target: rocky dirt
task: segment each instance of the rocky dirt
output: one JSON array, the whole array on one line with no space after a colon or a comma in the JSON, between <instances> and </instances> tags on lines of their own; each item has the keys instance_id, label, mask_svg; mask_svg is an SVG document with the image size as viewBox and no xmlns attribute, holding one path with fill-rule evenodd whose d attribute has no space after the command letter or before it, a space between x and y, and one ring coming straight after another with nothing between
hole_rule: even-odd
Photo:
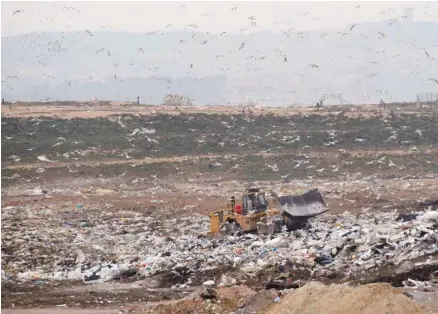
<instances>
[{"instance_id":1,"label":"rocky dirt","mask_svg":"<svg viewBox=\"0 0 438 314\"><path fill-rule=\"evenodd\" d=\"M286 296L279 304L274 306L267 311L267 314L291 314L298 313L302 314L325 313L331 314L340 313L347 313L368 314L379 313L424 314L429 313L425 308L416 304L399 290L386 283L365 285L354 288L346 286L336 285L327 286L316 282L311 282L293 293Z\"/></svg>"}]
</instances>

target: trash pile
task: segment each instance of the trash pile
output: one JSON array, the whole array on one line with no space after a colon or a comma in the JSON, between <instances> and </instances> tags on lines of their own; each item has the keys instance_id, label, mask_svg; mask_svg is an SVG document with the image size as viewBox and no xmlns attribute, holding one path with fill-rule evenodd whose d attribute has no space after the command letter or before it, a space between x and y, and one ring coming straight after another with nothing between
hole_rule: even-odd
<instances>
[{"instance_id":1,"label":"trash pile","mask_svg":"<svg viewBox=\"0 0 438 314\"><path fill-rule=\"evenodd\" d=\"M178 279L173 286L178 288L194 285L201 274L218 269L237 269L250 278L265 269L276 267L280 270L288 265L311 268L314 276L324 276L334 271L352 275L388 265L398 265L405 261L438 252L438 212L429 210L410 215L400 215L396 212L333 215L325 214L312 220L308 229L289 232L285 231L272 235L250 234L222 237L208 237L209 218L201 215L165 219L157 213L145 214L133 211L114 212L97 209L84 208L78 205L74 216L68 209L63 211L50 208L36 210L22 206L2 207L2 281L60 280L82 280L86 282L102 282L142 275L148 277L166 272ZM211 276L207 285L219 285L219 279ZM223 286L234 280L226 277Z\"/></svg>"}]
</instances>

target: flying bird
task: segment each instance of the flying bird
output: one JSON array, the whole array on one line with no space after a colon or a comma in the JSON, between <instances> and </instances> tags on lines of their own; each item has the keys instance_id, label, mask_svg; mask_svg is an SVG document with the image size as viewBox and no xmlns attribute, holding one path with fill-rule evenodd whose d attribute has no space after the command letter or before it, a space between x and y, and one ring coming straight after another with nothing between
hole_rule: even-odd
<instances>
[{"instance_id":1,"label":"flying bird","mask_svg":"<svg viewBox=\"0 0 438 314\"><path fill-rule=\"evenodd\" d=\"M431 78L426 81L432 81L438 84L438 80L434 78Z\"/></svg>"},{"instance_id":2,"label":"flying bird","mask_svg":"<svg viewBox=\"0 0 438 314\"><path fill-rule=\"evenodd\" d=\"M18 13L23 12L25 11L21 9L20 10L16 10L12 15L13 16Z\"/></svg>"},{"instance_id":3,"label":"flying bird","mask_svg":"<svg viewBox=\"0 0 438 314\"><path fill-rule=\"evenodd\" d=\"M244 48L245 44L243 41L239 49L240 50Z\"/></svg>"},{"instance_id":4,"label":"flying bird","mask_svg":"<svg viewBox=\"0 0 438 314\"><path fill-rule=\"evenodd\" d=\"M6 82L6 80L14 78L14 79L19 80L17 76L7 76L5 80Z\"/></svg>"},{"instance_id":5,"label":"flying bird","mask_svg":"<svg viewBox=\"0 0 438 314\"><path fill-rule=\"evenodd\" d=\"M232 11L236 11L237 9L237 7L234 7L230 10Z\"/></svg>"},{"instance_id":6,"label":"flying bird","mask_svg":"<svg viewBox=\"0 0 438 314\"><path fill-rule=\"evenodd\" d=\"M351 31L355 28L356 24L354 24L350 27L350 31Z\"/></svg>"},{"instance_id":7,"label":"flying bird","mask_svg":"<svg viewBox=\"0 0 438 314\"><path fill-rule=\"evenodd\" d=\"M85 32L91 36L93 36L90 30L85 30Z\"/></svg>"},{"instance_id":8,"label":"flying bird","mask_svg":"<svg viewBox=\"0 0 438 314\"><path fill-rule=\"evenodd\" d=\"M69 7L65 6L62 8L68 9L66 10L70 10L70 9L74 11L76 11L74 7Z\"/></svg>"},{"instance_id":9,"label":"flying bird","mask_svg":"<svg viewBox=\"0 0 438 314\"><path fill-rule=\"evenodd\" d=\"M377 32L383 37L386 38L386 35L381 32Z\"/></svg>"}]
</instances>

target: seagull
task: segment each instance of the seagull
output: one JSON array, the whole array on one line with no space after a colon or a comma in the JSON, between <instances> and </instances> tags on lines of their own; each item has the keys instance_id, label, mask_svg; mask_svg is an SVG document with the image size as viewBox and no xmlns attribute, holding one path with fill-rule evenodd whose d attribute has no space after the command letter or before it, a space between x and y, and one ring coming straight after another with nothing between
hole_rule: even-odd
<instances>
[{"instance_id":1,"label":"seagull","mask_svg":"<svg viewBox=\"0 0 438 314\"><path fill-rule=\"evenodd\" d=\"M93 36L90 30L85 30L85 32L91 36Z\"/></svg>"},{"instance_id":2,"label":"seagull","mask_svg":"<svg viewBox=\"0 0 438 314\"><path fill-rule=\"evenodd\" d=\"M240 50L244 48L245 44L243 41L239 49Z\"/></svg>"},{"instance_id":3,"label":"seagull","mask_svg":"<svg viewBox=\"0 0 438 314\"><path fill-rule=\"evenodd\" d=\"M51 147L53 148L60 145L64 144L64 142L59 142L55 144Z\"/></svg>"},{"instance_id":4,"label":"seagull","mask_svg":"<svg viewBox=\"0 0 438 314\"><path fill-rule=\"evenodd\" d=\"M13 16L18 13L23 12L25 11L21 9L20 10L16 10L12 15Z\"/></svg>"},{"instance_id":5,"label":"seagull","mask_svg":"<svg viewBox=\"0 0 438 314\"><path fill-rule=\"evenodd\" d=\"M356 24L354 24L350 27L350 31L351 31L355 28Z\"/></svg>"},{"instance_id":6,"label":"seagull","mask_svg":"<svg viewBox=\"0 0 438 314\"><path fill-rule=\"evenodd\" d=\"M433 81L438 84L438 80L434 78L431 78L426 81Z\"/></svg>"},{"instance_id":7,"label":"seagull","mask_svg":"<svg viewBox=\"0 0 438 314\"><path fill-rule=\"evenodd\" d=\"M16 78L14 79L19 80L17 76L10 76L6 77L5 81L9 79Z\"/></svg>"},{"instance_id":8,"label":"seagull","mask_svg":"<svg viewBox=\"0 0 438 314\"><path fill-rule=\"evenodd\" d=\"M377 32L383 37L386 38L386 35L381 32Z\"/></svg>"},{"instance_id":9,"label":"seagull","mask_svg":"<svg viewBox=\"0 0 438 314\"><path fill-rule=\"evenodd\" d=\"M422 51L425 53L428 58L431 58L429 53L423 49Z\"/></svg>"},{"instance_id":10,"label":"seagull","mask_svg":"<svg viewBox=\"0 0 438 314\"><path fill-rule=\"evenodd\" d=\"M230 10L232 11L236 11L237 9L237 7L234 7Z\"/></svg>"},{"instance_id":11,"label":"seagull","mask_svg":"<svg viewBox=\"0 0 438 314\"><path fill-rule=\"evenodd\" d=\"M70 7L64 6L63 9L66 8L64 9L70 10L70 9L74 11L76 11L74 7Z\"/></svg>"}]
</instances>

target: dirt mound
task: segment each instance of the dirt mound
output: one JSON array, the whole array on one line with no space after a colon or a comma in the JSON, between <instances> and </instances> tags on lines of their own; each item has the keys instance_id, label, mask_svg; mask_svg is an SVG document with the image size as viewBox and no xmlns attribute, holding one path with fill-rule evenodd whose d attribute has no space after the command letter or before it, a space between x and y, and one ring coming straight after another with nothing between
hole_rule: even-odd
<instances>
[{"instance_id":1,"label":"dirt mound","mask_svg":"<svg viewBox=\"0 0 438 314\"><path fill-rule=\"evenodd\" d=\"M363 314L391 313L392 314L411 314L428 313L426 310L412 301L399 290L386 283L371 284L360 286L355 288L339 285L333 285L327 286L317 282L312 282L299 289L295 292L288 295L279 303L270 308L267 314L290 314L294 313L305 314L321 313L330 314L346 313Z\"/></svg>"}]
</instances>

